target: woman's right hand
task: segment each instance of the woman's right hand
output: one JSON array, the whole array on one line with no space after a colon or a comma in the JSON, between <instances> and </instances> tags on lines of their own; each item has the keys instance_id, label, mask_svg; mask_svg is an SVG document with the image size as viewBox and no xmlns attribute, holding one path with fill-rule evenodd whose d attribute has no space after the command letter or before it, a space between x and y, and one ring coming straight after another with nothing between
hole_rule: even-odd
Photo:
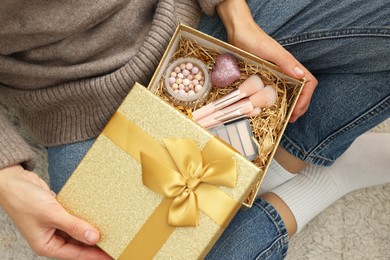
<instances>
[{"instance_id":1,"label":"woman's right hand","mask_svg":"<svg viewBox=\"0 0 390 260\"><path fill-rule=\"evenodd\" d=\"M42 256L64 259L113 259L95 245L98 241L100 237L98 230L88 223L70 214L59 204L55 198L55 193L51 191L47 184L34 173L23 169L21 166L17 165L0 170L0 204L12 219L35 253Z\"/></svg>"}]
</instances>

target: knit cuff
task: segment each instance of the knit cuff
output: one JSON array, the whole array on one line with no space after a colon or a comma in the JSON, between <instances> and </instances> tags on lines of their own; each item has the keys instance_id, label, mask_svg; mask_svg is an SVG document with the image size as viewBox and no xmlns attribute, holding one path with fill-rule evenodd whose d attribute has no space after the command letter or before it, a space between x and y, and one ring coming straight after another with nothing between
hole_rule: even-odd
<instances>
[{"instance_id":1,"label":"knit cuff","mask_svg":"<svg viewBox=\"0 0 390 260\"><path fill-rule=\"evenodd\" d=\"M297 233L301 231L304 226L311 220L334 202L341 197L338 192L334 182L326 172L321 172L321 167L318 167L318 171L307 173L300 173L294 178L274 189L270 191L283 200L294 216L297 226Z\"/></svg>"},{"instance_id":2,"label":"knit cuff","mask_svg":"<svg viewBox=\"0 0 390 260\"><path fill-rule=\"evenodd\" d=\"M17 164L21 164L25 169L29 170L33 170L35 163L34 159L35 155L29 146L17 132L12 124L7 119L6 115L0 110L0 169Z\"/></svg>"},{"instance_id":3,"label":"knit cuff","mask_svg":"<svg viewBox=\"0 0 390 260\"><path fill-rule=\"evenodd\" d=\"M199 3L204 13L208 15L214 15L216 6L224 1L225 0L199 0Z\"/></svg>"}]
</instances>

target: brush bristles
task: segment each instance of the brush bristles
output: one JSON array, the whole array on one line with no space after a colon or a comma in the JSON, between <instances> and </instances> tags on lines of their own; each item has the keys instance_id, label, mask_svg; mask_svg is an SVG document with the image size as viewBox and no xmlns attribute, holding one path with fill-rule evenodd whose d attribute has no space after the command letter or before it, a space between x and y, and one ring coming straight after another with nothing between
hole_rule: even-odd
<instances>
[{"instance_id":1,"label":"brush bristles","mask_svg":"<svg viewBox=\"0 0 390 260\"><path fill-rule=\"evenodd\" d=\"M276 91L272 86L268 85L264 88L257 92L251 96L249 98L251 102L254 107L258 107L263 108L268 107L274 104L275 104L277 96L276 93Z\"/></svg>"},{"instance_id":2,"label":"brush bristles","mask_svg":"<svg viewBox=\"0 0 390 260\"><path fill-rule=\"evenodd\" d=\"M240 92L245 93L249 96L252 95L261 90L264 88L264 84L260 77L257 75L251 75L239 86Z\"/></svg>"}]
</instances>

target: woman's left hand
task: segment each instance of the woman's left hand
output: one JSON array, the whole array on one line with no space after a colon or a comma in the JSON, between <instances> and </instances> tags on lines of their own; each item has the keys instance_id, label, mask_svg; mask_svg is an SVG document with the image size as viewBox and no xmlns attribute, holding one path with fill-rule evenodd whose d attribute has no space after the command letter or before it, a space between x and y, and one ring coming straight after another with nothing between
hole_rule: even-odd
<instances>
[{"instance_id":1,"label":"woman's left hand","mask_svg":"<svg viewBox=\"0 0 390 260\"><path fill-rule=\"evenodd\" d=\"M228 41L232 44L261 58L271 62L280 67L284 73L297 79L301 79L306 78L306 83L303 89L289 121L294 122L307 111L314 91L318 83L317 79L297 60L275 40L264 32L256 23L253 19L249 8L244 0L226 0L217 6L217 11L223 22L227 31L228 37Z\"/></svg>"}]
</instances>

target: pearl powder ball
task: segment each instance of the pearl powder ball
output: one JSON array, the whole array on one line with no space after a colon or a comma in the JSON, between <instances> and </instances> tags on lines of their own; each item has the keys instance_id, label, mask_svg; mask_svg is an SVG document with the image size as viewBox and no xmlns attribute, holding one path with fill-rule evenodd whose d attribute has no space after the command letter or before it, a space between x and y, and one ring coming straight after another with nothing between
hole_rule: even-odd
<instances>
[{"instance_id":1,"label":"pearl powder ball","mask_svg":"<svg viewBox=\"0 0 390 260\"><path fill-rule=\"evenodd\" d=\"M183 82L184 85L186 86L190 84L190 80L188 79L184 79Z\"/></svg>"},{"instance_id":2,"label":"pearl powder ball","mask_svg":"<svg viewBox=\"0 0 390 260\"><path fill-rule=\"evenodd\" d=\"M189 62L189 63L186 64L186 68L187 70L191 70L193 68L193 64Z\"/></svg>"},{"instance_id":3,"label":"pearl powder ball","mask_svg":"<svg viewBox=\"0 0 390 260\"><path fill-rule=\"evenodd\" d=\"M188 76L190 74L189 70L185 69L184 69L182 73L184 76Z\"/></svg>"},{"instance_id":4,"label":"pearl powder ball","mask_svg":"<svg viewBox=\"0 0 390 260\"><path fill-rule=\"evenodd\" d=\"M199 79L200 81L202 77L199 72L198 74L196 74L194 78L199 81Z\"/></svg>"},{"instance_id":5,"label":"pearl powder ball","mask_svg":"<svg viewBox=\"0 0 390 260\"><path fill-rule=\"evenodd\" d=\"M195 92L199 92L202 88L202 86L198 84L198 85L195 86Z\"/></svg>"},{"instance_id":6,"label":"pearl powder ball","mask_svg":"<svg viewBox=\"0 0 390 260\"><path fill-rule=\"evenodd\" d=\"M180 89L178 92L178 95L181 96L185 96L186 94L185 90L184 89Z\"/></svg>"}]
</instances>

